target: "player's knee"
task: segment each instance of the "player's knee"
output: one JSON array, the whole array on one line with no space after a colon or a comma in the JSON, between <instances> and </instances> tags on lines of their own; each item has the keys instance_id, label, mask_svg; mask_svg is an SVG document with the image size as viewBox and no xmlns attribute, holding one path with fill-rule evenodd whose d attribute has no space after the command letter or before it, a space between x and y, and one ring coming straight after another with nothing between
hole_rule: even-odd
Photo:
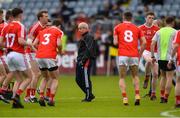
<instances>
[{"instance_id":1,"label":"player's knee","mask_svg":"<svg viewBox=\"0 0 180 118\"><path fill-rule=\"evenodd\" d=\"M37 71L34 75L34 77L38 79L41 75L41 74L40 70L38 73Z\"/></svg>"},{"instance_id":2,"label":"player's knee","mask_svg":"<svg viewBox=\"0 0 180 118\"><path fill-rule=\"evenodd\" d=\"M153 73L153 75L152 75L154 79L157 79L158 77L158 73Z\"/></svg>"},{"instance_id":3,"label":"player's knee","mask_svg":"<svg viewBox=\"0 0 180 118\"><path fill-rule=\"evenodd\" d=\"M147 61L146 64L146 66L150 66L151 65L151 61Z\"/></svg>"}]
</instances>

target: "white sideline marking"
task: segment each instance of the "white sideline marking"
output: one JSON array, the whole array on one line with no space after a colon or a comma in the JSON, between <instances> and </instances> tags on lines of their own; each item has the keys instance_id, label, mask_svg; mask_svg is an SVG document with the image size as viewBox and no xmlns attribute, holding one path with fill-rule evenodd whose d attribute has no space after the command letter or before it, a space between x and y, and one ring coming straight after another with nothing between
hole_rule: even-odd
<instances>
[{"instance_id":1,"label":"white sideline marking","mask_svg":"<svg viewBox=\"0 0 180 118\"><path fill-rule=\"evenodd\" d=\"M161 116L164 116L170 118L180 118L180 117L173 115L171 113L180 111L180 110L172 110L168 111L165 111L160 113Z\"/></svg>"},{"instance_id":2,"label":"white sideline marking","mask_svg":"<svg viewBox=\"0 0 180 118\"><path fill-rule=\"evenodd\" d=\"M94 98L100 99L104 99L115 98L119 98L120 99L122 97L118 96L114 96L112 97L106 96L102 97L96 97ZM64 98L59 98L64 100L69 99L82 99L82 97L68 97Z\"/></svg>"}]
</instances>

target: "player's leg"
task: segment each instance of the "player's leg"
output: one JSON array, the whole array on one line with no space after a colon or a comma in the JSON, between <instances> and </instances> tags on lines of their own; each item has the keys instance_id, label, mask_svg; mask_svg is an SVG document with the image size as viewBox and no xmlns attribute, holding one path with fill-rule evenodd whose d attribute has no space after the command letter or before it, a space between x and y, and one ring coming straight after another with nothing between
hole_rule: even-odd
<instances>
[{"instance_id":1,"label":"player's leg","mask_svg":"<svg viewBox=\"0 0 180 118\"><path fill-rule=\"evenodd\" d=\"M48 78L49 78L46 85L46 95L45 99L48 100L49 100L51 91L50 90L52 82L52 80L48 74Z\"/></svg>"},{"instance_id":2,"label":"player's leg","mask_svg":"<svg viewBox=\"0 0 180 118\"><path fill-rule=\"evenodd\" d=\"M49 74L52 80L50 88L50 93L51 91L49 100L48 105L53 106L54 106L55 102L54 103L54 99L58 86L58 82L59 84L58 80L58 76L59 74L57 69L59 68L51 68L51 70L49 70Z\"/></svg>"},{"instance_id":3,"label":"player's leg","mask_svg":"<svg viewBox=\"0 0 180 118\"><path fill-rule=\"evenodd\" d=\"M143 88L146 89L148 85L149 80L151 76L151 69L152 61L151 57L150 52L145 50L143 53L143 57L146 63L145 64L145 77L143 85Z\"/></svg>"},{"instance_id":4,"label":"player's leg","mask_svg":"<svg viewBox=\"0 0 180 118\"><path fill-rule=\"evenodd\" d=\"M4 67L3 64L0 64L0 86L1 86L6 77L6 75L7 75ZM0 63L1 63L1 62L0 61Z\"/></svg>"},{"instance_id":5,"label":"player's leg","mask_svg":"<svg viewBox=\"0 0 180 118\"><path fill-rule=\"evenodd\" d=\"M40 106L46 106L45 101L44 93L48 80L48 76L49 78L47 68L46 70L44 69L45 70L41 69L41 71L43 78L39 87L40 91L40 95L39 102Z\"/></svg>"},{"instance_id":6,"label":"player's leg","mask_svg":"<svg viewBox=\"0 0 180 118\"><path fill-rule=\"evenodd\" d=\"M151 97L150 98L151 100L155 100L156 98L156 85L157 87L156 83L157 85L158 73L158 64L156 63L155 62L152 66L152 80L151 84L152 86Z\"/></svg>"},{"instance_id":7,"label":"player's leg","mask_svg":"<svg viewBox=\"0 0 180 118\"><path fill-rule=\"evenodd\" d=\"M126 87L125 80L127 68L128 62L127 64L128 57L120 56L118 58L119 72L119 86L121 90L122 98L123 96L123 103L124 105L128 105L128 99L126 91Z\"/></svg>"},{"instance_id":8,"label":"player's leg","mask_svg":"<svg viewBox=\"0 0 180 118\"><path fill-rule=\"evenodd\" d=\"M130 69L132 76L133 83L135 92L135 105L140 105L140 88L139 90L140 86L140 85L138 73L138 58L133 57L135 58L130 58Z\"/></svg>"},{"instance_id":9,"label":"player's leg","mask_svg":"<svg viewBox=\"0 0 180 118\"><path fill-rule=\"evenodd\" d=\"M172 79L174 75L174 71L167 71L166 73L166 77L167 79L165 88L164 101L165 103L168 102L168 98L172 87Z\"/></svg>"},{"instance_id":10,"label":"player's leg","mask_svg":"<svg viewBox=\"0 0 180 118\"><path fill-rule=\"evenodd\" d=\"M178 67L177 74L176 83L175 90L176 102L175 107L180 108L180 67Z\"/></svg>"},{"instance_id":11,"label":"player's leg","mask_svg":"<svg viewBox=\"0 0 180 118\"><path fill-rule=\"evenodd\" d=\"M13 97L11 98L14 98L16 94L16 92L18 89L20 85L23 80L23 77L21 73L17 71L17 72L14 73L14 77L16 78L13 88Z\"/></svg>"},{"instance_id":12,"label":"player's leg","mask_svg":"<svg viewBox=\"0 0 180 118\"><path fill-rule=\"evenodd\" d=\"M160 86L160 94L161 102L162 104L164 100L165 88L166 82L167 78L166 80L166 75L165 71L161 70L160 71L161 75Z\"/></svg>"},{"instance_id":13,"label":"player's leg","mask_svg":"<svg viewBox=\"0 0 180 118\"><path fill-rule=\"evenodd\" d=\"M19 53L15 52L11 52L8 56L12 58L10 59L9 59L14 68L15 71L14 72L11 68L10 71L11 72L13 72L15 76L15 72L18 71L20 76L22 75L25 79L21 82L14 98L13 99L13 108L17 108L18 105L18 108L23 108L25 107L21 104L20 100L20 96L21 96L23 92L29 84L31 81L32 76L29 68L28 67L26 59L24 55L24 54ZM11 63L8 63L8 67L10 64Z\"/></svg>"},{"instance_id":14,"label":"player's leg","mask_svg":"<svg viewBox=\"0 0 180 118\"><path fill-rule=\"evenodd\" d=\"M32 101L33 99L36 103L37 100L35 96L37 85L40 78L41 73L40 72L38 65L35 59L30 61L31 69L33 76L32 75L31 89L31 96L30 94Z\"/></svg>"},{"instance_id":15,"label":"player's leg","mask_svg":"<svg viewBox=\"0 0 180 118\"><path fill-rule=\"evenodd\" d=\"M13 102L19 106L19 108L23 108L25 107L21 104L20 99L20 97L24 91L25 89L26 91L27 86L30 84L32 75L31 74L30 69L26 69L25 71L24 69L19 71L23 76L25 78L23 80L20 84L16 92L16 94L13 100L15 101Z\"/></svg>"}]
</instances>

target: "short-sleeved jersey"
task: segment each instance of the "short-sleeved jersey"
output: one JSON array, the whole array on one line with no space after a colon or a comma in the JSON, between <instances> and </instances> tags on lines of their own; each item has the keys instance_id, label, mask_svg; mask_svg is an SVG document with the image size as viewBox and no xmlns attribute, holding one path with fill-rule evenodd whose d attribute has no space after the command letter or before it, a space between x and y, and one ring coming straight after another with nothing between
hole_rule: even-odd
<instances>
[{"instance_id":1,"label":"short-sleeved jersey","mask_svg":"<svg viewBox=\"0 0 180 118\"><path fill-rule=\"evenodd\" d=\"M180 29L176 34L174 41L174 43L176 43L180 45ZM178 47L177 56L177 65L180 65L180 47Z\"/></svg>"},{"instance_id":2,"label":"short-sleeved jersey","mask_svg":"<svg viewBox=\"0 0 180 118\"><path fill-rule=\"evenodd\" d=\"M29 30L28 35L30 35L34 37L33 42L34 40L37 36L38 36L39 32L45 29L45 27L41 25L41 23L39 21L37 22L31 26ZM29 46L27 47L25 52L28 53L33 52Z\"/></svg>"},{"instance_id":3,"label":"short-sleeved jersey","mask_svg":"<svg viewBox=\"0 0 180 118\"><path fill-rule=\"evenodd\" d=\"M124 22L122 23L121 23L114 28L114 36L117 36L118 40L118 55L120 56L137 57L139 56L138 47L138 40L142 37L144 36L143 33L137 26L130 22Z\"/></svg>"},{"instance_id":4,"label":"short-sleeved jersey","mask_svg":"<svg viewBox=\"0 0 180 118\"><path fill-rule=\"evenodd\" d=\"M166 26L168 27L164 27L157 31L152 39L153 42L154 40L157 44L157 59L159 60L163 60L167 61L169 60L171 56L172 46L176 33L176 30L173 28Z\"/></svg>"},{"instance_id":5,"label":"short-sleeved jersey","mask_svg":"<svg viewBox=\"0 0 180 118\"><path fill-rule=\"evenodd\" d=\"M2 34L2 35L4 38L6 45L7 48L12 50L16 52L23 53L24 53L24 46L20 44L19 45L18 39L21 38L25 40L26 33L25 30L24 25L18 21L13 21L10 23L3 29Z\"/></svg>"},{"instance_id":6,"label":"short-sleeved jersey","mask_svg":"<svg viewBox=\"0 0 180 118\"><path fill-rule=\"evenodd\" d=\"M59 29L56 27L52 26L50 27L49 27L45 29L38 34L37 39L39 39L39 43L38 48L36 54L36 58L41 58L56 59L57 53L57 42L59 39L59 38L61 39L63 35L63 32Z\"/></svg>"},{"instance_id":7,"label":"short-sleeved jersey","mask_svg":"<svg viewBox=\"0 0 180 118\"><path fill-rule=\"evenodd\" d=\"M2 34L2 30L3 30L6 25L7 27L7 23L5 22L4 22L0 24L0 34ZM0 56L3 56L4 52L1 48L0 51Z\"/></svg>"},{"instance_id":8,"label":"short-sleeved jersey","mask_svg":"<svg viewBox=\"0 0 180 118\"><path fill-rule=\"evenodd\" d=\"M152 40L152 39L155 34L160 28L154 25L153 25L150 27L149 27L144 24L138 27L143 31L141 32L143 32L146 39L147 44L146 45L146 50L151 51L150 48ZM157 44L155 47L155 52L157 52Z\"/></svg>"}]
</instances>

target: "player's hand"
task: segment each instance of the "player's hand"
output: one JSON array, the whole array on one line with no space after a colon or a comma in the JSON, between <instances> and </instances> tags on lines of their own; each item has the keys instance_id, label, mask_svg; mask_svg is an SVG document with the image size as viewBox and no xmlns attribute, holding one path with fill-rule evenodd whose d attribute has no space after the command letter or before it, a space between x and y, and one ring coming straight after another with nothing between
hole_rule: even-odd
<instances>
[{"instance_id":1,"label":"player's hand","mask_svg":"<svg viewBox=\"0 0 180 118\"><path fill-rule=\"evenodd\" d=\"M79 65L83 67L84 65L82 61L81 62L80 60Z\"/></svg>"},{"instance_id":2,"label":"player's hand","mask_svg":"<svg viewBox=\"0 0 180 118\"><path fill-rule=\"evenodd\" d=\"M171 69L174 62L172 61L174 60L169 60L167 66L168 69Z\"/></svg>"},{"instance_id":3,"label":"player's hand","mask_svg":"<svg viewBox=\"0 0 180 118\"><path fill-rule=\"evenodd\" d=\"M154 56L150 57L152 58L152 62L153 64L156 63L156 60Z\"/></svg>"},{"instance_id":4,"label":"player's hand","mask_svg":"<svg viewBox=\"0 0 180 118\"><path fill-rule=\"evenodd\" d=\"M67 53L64 51L60 51L60 55L65 55Z\"/></svg>"}]
</instances>

